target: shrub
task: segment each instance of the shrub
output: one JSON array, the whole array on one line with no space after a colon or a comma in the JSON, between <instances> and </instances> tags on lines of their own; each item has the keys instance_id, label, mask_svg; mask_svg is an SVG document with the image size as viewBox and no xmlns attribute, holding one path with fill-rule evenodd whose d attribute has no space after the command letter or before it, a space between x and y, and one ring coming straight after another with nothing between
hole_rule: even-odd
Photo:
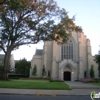
<instances>
[{"instance_id":1,"label":"shrub","mask_svg":"<svg viewBox=\"0 0 100 100\"><path fill-rule=\"evenodd\" d=\"M46 74L45 65L43 65L42 72L42 76L45 76Z\"/></svg>"},{"instance_id":2,"label":"shrub","mask_svg":"<svg viewBox=\"0 0 100 100\"><path fill-rule=\"evenodd\" d=\"M37 72L37 66L35 64L32 72L33 77L34 76L36 76Z\"/></svg>"},{"instance_id":3,"label":"shrub","mask_svg":"<svg viewBox=\"0 0 100 100\"><path fill-rule=\"evenodd\" d=\"M90 74L90 78L94 78L95 77L94 72L94 67L95 66L91 65Z\"/></svg>"},{"instance_id":4,"label":"shrub","mask_svg":"<svg viewBox=\"0 0 100 100\"><path fill-rule=\"evenodd\" d=\"M49 82L53 82L53 79L50 78Z\"/></svg>"},{"instance_id":5,"label":"shrub","mask_svg":"<svg viewBox=\"0 0 100 100\"><path fill-rule=\"evenodd\" d=\"M96 80L96 83L99 83L100 81L98 80Z\"/></svg>"},{"instance_id":6,"label":"shrub","mask_svg":"<svg viewBox=\"0 0 100 100\"><path fill-rule=\"evenodd\" d=\"M91 82L95 82L95 80L91 78L86 78L79 80L84 83Z\"/></svg>"},{"instance_id":7,"label":"shrub","mask_svg":"<svg viewBox=\"0 0 100 100\"><path fill-rule=\"evenodd\" d=\"M49 81L52 82L64 82L62 80L58 79L51 79L51 77Z\"/></svg>"},{"instance_id":8,"label":"shrub","mask_svg":"<svg viewBox=\"0 0 100 100\"><path fill-rule=\"evenodd\" d=\"M9 79L20 79L20 77L9 77Z\"/></svg>"}]
</instances>

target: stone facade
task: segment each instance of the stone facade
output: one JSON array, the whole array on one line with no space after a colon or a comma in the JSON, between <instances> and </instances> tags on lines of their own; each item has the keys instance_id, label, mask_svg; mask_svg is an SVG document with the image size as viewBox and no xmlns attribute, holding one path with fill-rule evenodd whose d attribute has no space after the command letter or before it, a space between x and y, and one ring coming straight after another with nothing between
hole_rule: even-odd
<instances>
[{"instance_id":1,"label":"stone facade","mask_svg":"<svg viewBox=\"0 0 100 100\"><path fill-rule=\"evenodd\" d=\"M56 78L63 80L67 80L72 81L87 77L88 78L90 77L89 73L92 63L94 66L95 76L97 79L98 75L98 66L94 61L94 59L91 53L91 48L90 41L91 40L87 39L86 35L83 34L85 33L79 33L73 32L71 36L70 36L67 44L59 45L54 41L48 41L44 43L44 45L43 50L41 50L37 49L35 55L33 57L31 62L30 77L32 77L32 70L34 67L34 65L37 65L37 77L41 77L42 75L42 71L43 65L45 65L46 71L46 77L50 77L54 79L58 79Z\"/></svg>"}]
</instances>

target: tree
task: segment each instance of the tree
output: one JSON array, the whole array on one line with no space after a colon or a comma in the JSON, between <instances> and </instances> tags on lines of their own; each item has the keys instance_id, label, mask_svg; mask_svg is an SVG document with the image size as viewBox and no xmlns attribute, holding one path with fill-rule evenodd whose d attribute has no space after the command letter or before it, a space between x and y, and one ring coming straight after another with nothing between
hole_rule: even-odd
<instances>
[{"instance_id":1,"label":"tree","mask_svg":"<svg viewBox=\"0 0 100 100\"><path fill-rule=\"evenodd\" d=\"M32 75L35 76L37 75L37 66L35 64L32 72Z\"/></svg>"},{"instance_id":2,"label":"tree","mask_svg":"<svg viewBox=\"0 0 100 100\"><path fill-rule=\"evenodd\" d=\"M98 75L100 79L100 55L99 54L94 56L95 57L94 61L98 64L98 67L99 75Z\"/></svg>"},{"instance_id":3,"label":"tree","mask_svg":"<svg viewBox=\"0 0 100 100\"><path fill-rule=\"evenodd\" d=\"M32 1L34 0L3 0L2 4L1 2L0 5L0 42L0 47L4 52L5 54L3 71L2 76L3 81L8 79L8 74L7 76L8 71L9 59L12 51L19 48L19 46L33 44L35 44L42 40L43 41L50 41L55 40L58 44L67 42L69 34L74 30L77 31L82 31L82 29L78 26L75 25L73 21L74 21L74 17L69 19L68 14L64 9L61 9L59 8L54 0L40 0L37 2ZM58 23L59 24L55 24L56 20ZM58 19L60 20L58 22L57 18Z\"/></svg>"},{"instance_id":4,"label":"tree","mask_svg":"<svg viewBox=\"0 0 100 100\"><path fill-rule=\"evenodd\" d=\"M43 65L42 72L42 76L45 76L46 74L45 65Z\"/></svg>"},{"instance_id":5,"label":"tree","mask_svg":"<svg viewBox=\"0 0 100 100\"><path fill-rule=\"evenodd\" d=\"M94 56L95 59L94 60L98 65L98 67L99 75L98 75L100 79L100 50L99 50L98 54ZM100 46L99 45L99 47L100 47Z\"/></svg>"},{"instance_id":6,"label":"tree","mask_svg":"<svg viewBox=\"0 0 100 100\"><path fill-rule=\"evenodd\" d=\"M15 73L20 74L22 74L26 76L27 77L29 77L29 75L31 63L32 62L28 61L24 58L25 59L22 59L17 62L16 61L15 68Z\"/></svg>"},{"instance_id":7,"label":"tree","mask_svg":"<svg viewBox=\"0 0 100 100\"><path fill-rule=\"evenodd\" d=\"M94 72L94 67L95 66L91 65L90 73L90 77L93 78L95 77Z\"/></svg>"},{"instance_id":8,"label":"tree","mask_svg":"<svg viewBox=\"0 0 100 100\"><path fill-rule=\"evenodd\" d=\"M0 78L1 80L2 71L3 67L1 63L0 64Z\"/></svg>"}]
</instances>

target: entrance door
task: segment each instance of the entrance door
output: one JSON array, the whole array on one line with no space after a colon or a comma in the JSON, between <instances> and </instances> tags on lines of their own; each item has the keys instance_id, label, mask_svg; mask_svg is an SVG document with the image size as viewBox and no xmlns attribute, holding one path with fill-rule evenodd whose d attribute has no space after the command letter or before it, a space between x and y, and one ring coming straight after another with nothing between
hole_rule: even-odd
<instances>
[{"instance_id":1,"label":"entrance door","mask_svg":"<svg viewBox=\"0 0 100 100\"><path fill-rule=\"evenodd\" d=\"M65 71L64 74L64 80L67 81L71 81L71 72L67 71Z\"/></svg>"}]
</instances>

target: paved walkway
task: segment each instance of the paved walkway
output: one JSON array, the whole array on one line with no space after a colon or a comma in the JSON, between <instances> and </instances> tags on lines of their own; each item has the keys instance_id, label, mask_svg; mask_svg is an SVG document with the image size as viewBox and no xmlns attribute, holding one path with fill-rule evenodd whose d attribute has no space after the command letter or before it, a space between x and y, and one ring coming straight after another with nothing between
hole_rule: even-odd
<instances>
[{"instance_id":1,"label":"paved walkway","mask_svg":"<svg viewBox=\"0 0 100 100\"><path fill-rule=\"evenodd\" d=\"M96 86L92 85L79 82L67 82L69 81L65 82L66 83L73 89L71 90L44 90L30 89L14 89L0 88L0 94L15 94L30 95L45 96L59 96L74 95L89 95L90 97L91 92L94 91L97 93L99 93L100 91L100 87L98 86Z\"/></svg>"},{"instance_id":2,"label":"paved walkway","mask_svg":"<svg viewBox=\"0 0 100 100\"><path fill-rule=\"evenodd\" d=\"M100 89L100 86L97 86L86 83L78 82L73 81L75 82L69 81L65 81L65 83L66 83L73 89Z\"/></svg>"}]
</instances>

